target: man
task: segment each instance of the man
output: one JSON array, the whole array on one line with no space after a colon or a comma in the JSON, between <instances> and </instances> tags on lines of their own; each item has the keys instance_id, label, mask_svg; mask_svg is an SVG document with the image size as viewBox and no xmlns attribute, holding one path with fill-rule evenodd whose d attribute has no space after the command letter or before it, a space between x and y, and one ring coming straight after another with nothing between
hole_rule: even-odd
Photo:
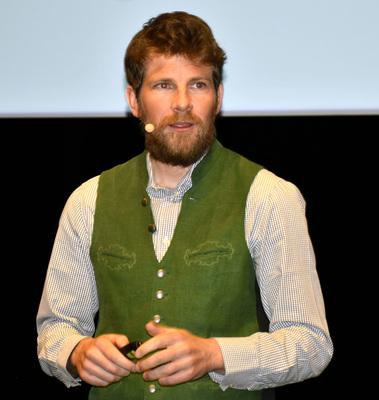
<instances>
[{"instance_id":1,"label":"man","mask_svg":"<svg viewBox=\"0 0 379 400\"><path fill-rule=\"evenodd\" d=\"M159 15L149 21L133 39L126 52L125 65L128 83L126 94L133 115L139 118L146 129L145 137L146 151L141 155L85 183L70 197L61 218L37 318L39 359L44 371L59 378L68 386L76 386L82 379L94 386L89 397L141 399L150 393L165 399L263 398L264 389L303 380L321 373L330 361L333 349L325 317L323 302L304 213L305 204L297 188L257 165L226 149L215 138L215 117L220 111L223 97L222 70L226 56L214 39L210 28L200 18L181 12ZM125 357L119 350L131 341L144 342L135 352L136 363ZM262 309L270 320L268 332L260 325ZM97 327L93 319L99 310Z\"/></svg>"}]
</instances>

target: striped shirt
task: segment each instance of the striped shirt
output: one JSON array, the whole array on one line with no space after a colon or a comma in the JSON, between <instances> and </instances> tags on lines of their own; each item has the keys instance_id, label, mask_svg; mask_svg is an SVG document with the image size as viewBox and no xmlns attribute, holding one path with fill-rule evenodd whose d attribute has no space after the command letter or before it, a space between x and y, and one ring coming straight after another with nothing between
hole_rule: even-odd
<instances>
[{"instance_id":1,"label":"striped shirt","mask_svg":"<svg viewBox=\"0 0 379 400\"><path fill-rule=\"evenodd\" d=\"M269 332L258 332L243 338L215 338L218 342L224 358L226 375L211 372L210 376L224 391L228 388L255 390L297 382L320 374L330 361L333 353L333 347L328 330L321 290L315 266L315 259L305 216L305 203L298 189L292 184L263 169L258 174L252 184L247 198L245 214L245 238L252 258L265 312L270 322ZM38 338L38 355L42 368L47 374L56 376L67 386L75 386L79 384L66 370L67 360L76 344L85 336L92 336L95 331L94 317L99 309L94 272L89 253L91 242L98 182L98 176L80 186L70 197L63 211L52 253L37 318ZM182 198L192 185L191 175L197 164L193 165L175 189L159 187L155 184L151 163L147 155L147 165L149 181L147 189L157 230L153 235L153 242L158 262L162 259L170 244L181 207Z\"/></svg>"}]
</instances>

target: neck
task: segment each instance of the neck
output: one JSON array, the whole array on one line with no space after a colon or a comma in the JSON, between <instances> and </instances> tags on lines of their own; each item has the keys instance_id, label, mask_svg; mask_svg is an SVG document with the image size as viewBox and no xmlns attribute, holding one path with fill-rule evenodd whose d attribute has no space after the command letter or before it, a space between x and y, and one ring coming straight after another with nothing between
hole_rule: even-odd
<instances>
[{"instance_id":1,"label":"neck","mask_svg":"<svg viewBox=\"0 0 379 400\"><path fill-rule=\"evenodd\" d=\"M191 166L186 167L178 166L174 166L167 164L161 162L151 158L151 163L153 171L154 176L154 180L156 184L162 187L167 187L173 189L178 185L180 181L185 175L187 173Z\"/></svg>"}]
</instances>

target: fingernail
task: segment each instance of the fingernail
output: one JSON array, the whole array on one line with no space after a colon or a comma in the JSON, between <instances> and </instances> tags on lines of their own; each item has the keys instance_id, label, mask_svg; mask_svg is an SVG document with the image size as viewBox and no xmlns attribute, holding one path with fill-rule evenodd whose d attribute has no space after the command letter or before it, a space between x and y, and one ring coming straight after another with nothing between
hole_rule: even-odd
<instances>
[{"instance_id":1,"label":"fingernail","mask_svg":"<svg viewBox=\"0 0 379 400\"><path fill-rule=\"evenodd\" d=\"M141 372L139 367L138 363L136 363L134 368L136 373L140 373Z\"/></svg>"}]
</instances>

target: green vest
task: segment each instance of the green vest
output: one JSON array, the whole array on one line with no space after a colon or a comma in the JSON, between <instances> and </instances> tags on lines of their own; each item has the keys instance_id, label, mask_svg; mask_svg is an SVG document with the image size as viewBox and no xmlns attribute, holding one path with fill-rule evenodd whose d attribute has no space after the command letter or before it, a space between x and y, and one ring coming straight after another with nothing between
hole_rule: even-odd
<instances>
[{"instance_id":1,"label":"green vest","mask_svg":"<svg viewBox=\"0 0 379 400\"><path fill-rule=\"evenodd\" d=\"M246 201L251 184L261 167L224 148L216 141L212 150L193 171L192 177L193 185L183 198L181 210L170 246L161 262L157 262L149 226L154 223L146 188L148 181L145 152L126 163L100 174L91 251L91 258L94 266L100 306L96 336L109 333L118 333L127 335L130 341L145 341L149 339L144 325L156 315L160 316L162 324L187 330L196 335L204 337L234 337L247 336L259 330L257 318L257 306L254 269L245 239L244 224ZM156 389L153 395L149 392L150 382L145 382L140 374L132 374L120 382L105 388L91 388L90 399L139 399L150 398L167 400L202 399L261 399L261 392L230 389L224 392L206 375L201 379L172 387L163 387L153 381ZM158 270L164 270L163 278L159 276ZM164 296L158 299L157 292Z\"/></svg>"}]
</instances>

